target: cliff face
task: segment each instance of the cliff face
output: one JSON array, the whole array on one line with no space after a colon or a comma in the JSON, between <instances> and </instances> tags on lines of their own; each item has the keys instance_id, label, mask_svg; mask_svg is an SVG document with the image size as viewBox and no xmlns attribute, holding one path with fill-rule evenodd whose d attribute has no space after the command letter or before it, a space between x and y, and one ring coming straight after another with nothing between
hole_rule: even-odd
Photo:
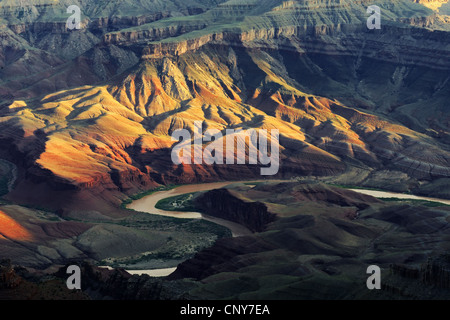
<instances>
[{"instance_id":1,"label":"cliff face","mask_svg":"<svg viewBox=\"0 0 450 320\"><path fill-rule=\"evenodd\" d=\"M7 260L0 260L0 300L42 300L47 299L49 300L56 299L85 300L89 297L78 290L74 291L68 290L65 281L57 279L53 276L43 276L43 274L31 272L22 267L11 264L11 261Z\"/></svg>"},{"instance_id":2,"label":"cliff face","mask_svg":"<svg viewBox=\"0 0 450 320\"><path fill-rule=\"evenodd\" d=\"M284 1L280 6L263 4L259 7L250 5L221 5L213 10L214 14L207 13L198 15L197 23L193 23L188 19L174 19L172 24L149 24L138 29L107 33L102 40L107 44L144 43L146 54L167 55L180 55L209 43L233 45L242 45L248 47L261 47L297 51L301 46L301 51L307 53L318 53L334 55L349 55L357 57L369 57L388 62L396 62L404 57L404 62L448 69L446 45L440 45L449 41L447 32L435 33L430 30L420 30L399 25L398 22L409 25L419 26L423 28L448 30L448 25L439 14L433 14L423 8L411 6L409 2L396 1L388 17L384 16L382 30L376 33L367 31L365 10L373 1L342 2L326 1ZM208 26L221 22L232 13L237 21L246 20L245 16L251 16L266 27L253 26L240 22L233 26L234 31L228 31L226 27L220 28ZM396 38L398 51L387 54L374 54L392 43L392 37ZM404 17L405 9L421 12L410 17ZM285 40L293 38L299 41L293 44ZM341 19L340 15L351 16L348 20ZM278 21L282 16L286 21ZM147 47L147 41L153 42ZM320 13L327 18L320 17Z\"/></svg>"},{"instance_id":3,"label":"cliff face","mask_svg":"<svg viewBox=\"0 0 450 320\"><path fill-rule=\"evenodd\" d=\"M297 26L275 27L267 29L244 31L238 34L229 32L209 33L191 39L146 45L143 51L143 58L154 57L161 57L167 55L178 56L190 51L195 51L207 44L219 45L240 46L257 49L263 48L268 49L294 52L298 51L304 54L321 54L333 56L346 56L360 59L365 57L389 63L398 63L400 58L404 64L428 67L436 69L448 70L450 66L447 57L449 53L446 48L450 40L449 32L443 31L420 30L399 28L394 26L387 26L380 32L375 35L369 32L360 24L356 25L337 24L332 26ZM166 29L152 29L144 31L131 31L124 34L118 33L106 35L103 41L107 44L121 45L135 41L154 41L161 38L176 37L193 30L199 30L204 29L204 25L184 27L173 27ZM428 28L435 21L441 21L436 17L417 18L405 19L408 24ZM396 39L398 46L394 52L388 53L386 49L391 46L392 39ZM289 38L296 38L290 42ZM411 41L412 37L416 41Z\"/></svg>"},{"instance_id":4,"label":"cliff face","mask_svg":"<svg viewBox=\"0 0 450 320\"><path fill-rule=\"evenodd\" d=\"M246 202L232 195L228 190L222 189L209 191L196 199L195 203L198 208L209 215L232 221L243 225L254 232L260 232L265 229L266 225L274 221L276 216L268 211L266 206L262 203L254 202Z\"/></svg>"}]
</instances>

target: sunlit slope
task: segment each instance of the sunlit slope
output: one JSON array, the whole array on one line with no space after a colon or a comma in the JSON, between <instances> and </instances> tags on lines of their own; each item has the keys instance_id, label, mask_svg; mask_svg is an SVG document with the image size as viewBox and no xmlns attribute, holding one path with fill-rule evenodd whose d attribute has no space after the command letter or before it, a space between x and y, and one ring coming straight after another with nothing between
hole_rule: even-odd
<instances>
[{"instance_id":1,"label":"sunlit slope","mask_svg":"<svg viewBox=\"0 0 450 320\"><path fill-rule=\"evenodd\" d=\"M80 5L86 23L81 30L70 32L65 28L65 20L55 23L46 21L46 11L49 17L68 16L64 11L69 3L55 0L51 6L46 1L30 1L24 1L24 6L45 3L41 9L20 10L18 6L10 6L8 2L2 1L5 12L4 17L21 17L22 21L15 23L11 22L0 28L0 35L3 39L0 53L0 104L11 103L12 99L30 98L84 85L93 85L111 78L136 65L144 54L160 58L166 55L179 55L207 44L244 46L248 48L286 51L344 57L352 56L355 61L343 61L335 62L336 71L330 64L323 66L315 61L305 61L310 67L310 71L319 77L329 70L334 78L344 75L343 79L336 79L340 87L333 88L324 83L301 83L302 91L332 98L340 98L339 93L354 96L366 104L379 104L384 109L403 104L402 94L406 96L410 94L404 81L409 69L403 65L418 65L447 71L449 67L447 46L448 40L445 34L431 33L429 29L444 29L450 25L437 18L435 12L411 0L379 1L283 1L279 0L247 1L240 0L202 2L204 6L187 1L182 4L169 1L153 2L142 1L138 3L123 1L70 3ZM399 70L393 70L393 90L384 91L384 86L392 84L365 83L360 75L367 76L369 71L360 61L367 57L390 63L399 64ZM382 8L383 28L376 32L368 32L366 27L367 5L377 4ZM433 84L437 88L446 84L445 80L438 76ZM34 13L37 20L26 20L28 11ZM383 79L388 75L375 73L375 81ZM415 89L411 92L421 95L428 91ZM167 15L155 14L166 11ZM200 8L197 11L185 8ZM354 87L356 92L347 92ZM132 11L140 7L139 13Z\"/></svg>"},{"instance_id":2,"label":"sunlit slope","mask_svg":"<svg viewBox=\"0 0 450 320\"><path fill-rule=\"evenodd\" d=\"M447 1L449 0L414 0L414 2L419 3L433 10L438 11L439 11L440 7L449 2Z\"/></svg>"},{"instance_id":3,"label":"sunlit slope","mask_svg":"<svg viewBox=\"0 0 450 320\"><path fill-rule=\"evenodd\" d=\"M228 128L239 129L280 129L281 161L280 175L333 175L344 171L348 165L370 168L389 168L405 172L416 178L448 177L450 154L431 138L380 116L348 107L338 101L303 93L285 70L289 67L276 57L258 52L206 46L202 50L177 57L144 60L134 69L103 86L88 86L52 94L33 102L16 102L8 107L0 125L2 139L7 139L27 158L28 172L46 179L57 179L71 185L126 191L154 180L184 182L242 176L255 176L259 171L250 171L242 166L173 165L170 156L170 148L176 143L170 139L173 131L182 127L193 131L195 121L203 121L204 129L213 128L223 131ZM49 178L46 172L50 172L56 178Z\"/></svg>"},{"instance_id":4,"label":"sunlit slope","mask_svg":"<svg viewBox=\"0 0 450 320\"><path fill-rule=\"evenodd\" d=\"M260 175L259 166L195 165L176 165L171 161L172 132L183 127L193 132L195 121L202 121L204 129L280 129L281 177L314 176L332 176L357 168L367 175L378 170L400 171L417 184L449 176L449 112L445 106L450 92L448 73L450 69L448 25L442 12L449 3L444 3L437 12L411 0L379 1L285 1L277 0L249 1L144 1L75 1L82 9L83 29L73 31L65 30L67 1L30 1L22 2L26 10L8 1L0 1L1 17L8 21L0 27L0 157L15 163L20 170L14 195L20 199L33 196L38 200L49 194L46 188L70 191L95 190L102 195L115 190L116 203L124 193L135 193L158 184L253 178ZM367 30L367 7L374 4L382 8L382 30Z\"/></svg>"},{"instance_id":5,"label":"sunlit slope","mask_svg":"<svg viewBox=\"0 0 450 320\"><path fill-rule=\"evenodd\" d=\"M0 211L0 239L8 239L14 241L30 241L32 238L32 234L19 223L9 216L2 211Z\"/></svg>"}]
</instances>

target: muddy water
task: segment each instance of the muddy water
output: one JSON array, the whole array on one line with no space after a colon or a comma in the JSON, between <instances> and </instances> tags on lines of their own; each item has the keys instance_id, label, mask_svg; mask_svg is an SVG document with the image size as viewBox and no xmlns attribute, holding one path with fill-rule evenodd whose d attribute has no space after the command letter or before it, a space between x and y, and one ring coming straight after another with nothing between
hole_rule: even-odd
<instances>
[{"instance_id":1,"label":"muddy water","mask_svg":"<svg viewBox=\"0 0 450 320\"><path fill-rule=\"evenodd\" d=\"M358 189L349 189L351 190L360 193L372 196L378 198L397 198L402 199L423 200L437 202L444 204L450 205L450 200L436 198L428 197L424 197L407 194L389 192L372 190Z\"/></svg>"},{"instance_id":2,"label":"muddy water","mask_svg":"<svg viewBox=\"0 0 450 320\"><path fill-rule=\"evenodd\" d=\"M183 212L162 210L155 207L158 202L163 199L188 193L204 191L221 188L228 185L236 182L216 182L214 183L210 183L186 185L165 191L159 191L135 201L128 205L128 208L143 212L172 217L190 219L204 219L226 227L231 230L234 237L248 235L252 232L245 227L236 223L226 220L205 215L199 212ZM445 204L450 205L450 200L426 197L422 197L413 195L389 192L361 189L349 189L351 190L360 193L373 196L379 198L390 198L409 199L433 201ZM267 180L254 181L257 182L263 182ZM279 182L284 180L272 180ZM242 183L248 181L238 181Z\"/></svg>"},{"instance_id":3,"label":"muddy water","mask_svg":"<svg viewBox=\"0 0 450 320\"><path fill-rule=\"evenodd\" d=\"M232 183L233 182L220 182L216 183L210 183L202 184L186 185L182 186L166 191L159 191L135 201L134 201L126 207L137 211L146 212L153 214L179 218L194 219L202 219L202 214L198 212L187 212L169 211L158 209L154 206L161 200L167 198L184 194L221 188Z\"/></svg>"},{"instance_id":4,"label":"muddy water","mask_svg":"<svg viewBox=\"0 0 450 320\"><path fill-rule=\"evenodd\" d=\"M191 219L204 219L226 227L231 230L233 237L242 236L251 234L250 230L243 226L233 222L205 215L198 212L178 212L161 210L154 207L158 202L163 199L184 194L221 188L225 186L237 182L218 182L216 183L211 183L188 185L182 186L166 191L157 192L138 200L134 201L128 205L128 208L143 212L171 217ZM361 189L351 189L349 190L379 198L392 198L407 199L424 200L437 202L450 205L450 200L426 197L390 192ZM176 270L176 268L167 268L163 269L143 270L126 270L132 274L147 274L154 277L160 277L167 276ZM266 181L261 179L261 182Z\"/></svg>"},{"instance_id":5,"label":"muddy water","mask_svg":"<svg viewBox=\"0 0 450 320\"><path fill-rule=\"evenodd\" d=\"M215 183L211 183L187 185L182 186L166 191L160 191L134 201L126 207L128 208L143 212L172 217L190 219L203 219L218 224L227 228L232 232L233 237L244 236L252 233L249 229L239 224L226 220L210 216L197 212L183 212L162 210L155 207L158 202L163 199L188 193L207 191L224 187L235 182L217 182ZM243 183L247 181L239 181Z\"/></svg>"},{"instance_id":6,"label":"muddy water","mask_svg":"<svg viewBox=\"0 0 450 320\"><path fill-rule=\"evenodd\" d=\"M172 267L174 268L157 269L145 270L125 270L129 273L133 275L135 274L140 275L146 274L152 277L164 277L169 275L175 271L176 269L176 267Z\"/></svg>"},{"instance_id":7,"label":"muddy water","mask_svg":"<svg viewBox=\"0 0 450 320\"><path fill-rule=\"evenodd\" d=\"M132 275L144 275L144 274L148 275L152 277L165 277L169 275L175 271L177 267L174 267L170 268L159 269L141 270L129 270L125 269L125 271L126 271ZM99 266L100 268L104 268L110 270L115 269L109 266Z\"/></svg>"}]
</instances>

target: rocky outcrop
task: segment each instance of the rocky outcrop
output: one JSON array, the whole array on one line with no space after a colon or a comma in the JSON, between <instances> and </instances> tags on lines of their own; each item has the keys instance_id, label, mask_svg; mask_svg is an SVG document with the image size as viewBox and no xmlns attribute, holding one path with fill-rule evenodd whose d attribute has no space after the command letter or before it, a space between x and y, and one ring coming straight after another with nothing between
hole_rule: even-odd
<instances>
[{"instance_id":1,"label":"rocky outcrop","mask_svg":"<svg viewBox=\"0 0 450 320\"><path fill-rule=\"evenodd\" d=\"M250 255L275 250L277 247L270 243L260 239L252 237L239 237L237 238L221 239L216 242L213 247L203 250L196 254L193 258L182 263L178 266L174 273L168 276L168 279L173 280L188 278L193 278L197 280L201 280L218 273L223 272L234 272L241 268L252 264L252 259L247 259L246 255Z\"/></svg>"},{"instance_id":2,"label":"rocky outcrop","mask_svg":"<svg viewBox=\"0 0 450 320\"><path fill-rule=\"evenodd\" d=\"M164 28L130 31L123 31L112 33L108 33L104 35L102 40L104 45L109 45L113 44L117 45L132 44L143 41L160 41L164 39L172 37L176 37L196 30L200 30L206 27L206 24L200 24L196 25L176 26L169 26Z\"/></svg>"},{"instance_id":3,"label":"rocky outcrop","mask_svg":"<svg viewBox=\"0 0 450 320\"><path fill-rule=\"evenodd\" d=\"M56 273L50 274L29 270L19 266L13 266L8 260L2 260L0 264L0 300L48 300L53 299L90 300L183 300L189 297L187 292L197 285L190 281L169 281L159 278L152 278L146 275L132 275L121 269L109 270L97 267L87 263L72 263L62 267ZM68 276L66 272L69 265L79 265L81 272L81 290L68 290L66 284Z\"/></svg>"},{"instance_id":4,"label":"rocky outcrop","mask_svg":"<svg viewBox=\"0 0 450 320\"><path fill-rule=\"evenodd\" d=\"M10 260L1 260L0 263L0 290L5 289L12 289L16 288L20 285L22 281L21 277L17 275L12 265Z\"/></svg>"},{"instance_id":5,"label":"rocky outcrop","mask_svg":"<svg viewBox=\"0 0 450 320\"><path fill-rule=\"evenodd\" d=\"M367 32L361 25L336 25L332 26L276 27L268 29L256 29L239 33L224 32L207 34L186 40L174 40L161 43L153 43L146 46L143 52L142 59L160 57L167 55L178 56L190 51L195 51L207 44L269 49L287 51L300 51L307 54L313 54L317 53L334 56L339 55L343 56L366 57L386 62L397 63L399 58L407 64L416 65L446 70L450 69L450 64L446 58L450 54L443 43L450 43L449 32L441 31L417 30L386 26L377 34ZM165 38L169 36L166 30L146 30L148 31L132 32L124 34L108 34L104 40L108 43L121 44L121 39L125 41L156 40L158 34ZM390 39L396 38L398 46L395 55L384 53L383 49L390 44L380 39L380 34ZM405 21L410 24L420 25L426 27L433 23L429 17ZM177 36L183 33L177 28L171 27L173 36ZM412 43L409 39L411 37L422 39ZM287 40L292 37L299 39L294 42ZM336 38L330 44L330 37ZM203 25L192 28L204 28ZM426 47L421 45L426 43Z\"/></svg>"},{"instance_id":6,"label":"rocky outcrop","mask_svg":"<svg viewBox=\"0 0 450 320\"><path fill-rule=\"evenodd\" d=\"M218 189L209 191L195 199L195 205L203 212L209 215L238 223L243 225L254 232L259 232L264 231L266 225L274 221L277 216L267 211L267 206L259 202L248 202L240 199L225 189Z\"/></svg>"},{"instance_id":7,"label":"rocky outcrop","mask_svg":"<svg viewBox=\"0 0 450 320\"><path fill-rule=\"evenodd\" d=\"M447 299L450 286L450 272L448 255L441 255L439 256L430 256L427 261L420 265L416 264L414 265L400 264L396 263L391 265L389 269L389 274L385 275L382 281L381 287L382 291L388 293L392 298L399 299L424 299L428 300L435 299Z\"/></svg>"},{"instance_id":8,"label":"rocky outcrop","mask_svg":"<svg viewBox=\"0 0 450 320\"><path fill-rule=\"evenodd\" d=\"M422 4L427 7L434 10L438 10L444 3L448 3L448 0L411 0L414 1L416 3Z\"/></svg>"},{"instance_id":9,"label":"rocky outcrop","mask_svg":"<svg viewBox=\"0 0 450 320\"><path fill-rule=\"evenodd\" d=\"M167 281L163 278L153 278L147 275L132 275L121 269L110 270L94 266L88 263L78 263L81 270L81 280L82 292L89 296L90 299L99 300L109 299L120 300L184 300L189 298L188 291L196 286L194 283L187 281ZM66 270L69 264L55 273L55 276L63 279L67 278Z\"/></svg>"}]
</instances>

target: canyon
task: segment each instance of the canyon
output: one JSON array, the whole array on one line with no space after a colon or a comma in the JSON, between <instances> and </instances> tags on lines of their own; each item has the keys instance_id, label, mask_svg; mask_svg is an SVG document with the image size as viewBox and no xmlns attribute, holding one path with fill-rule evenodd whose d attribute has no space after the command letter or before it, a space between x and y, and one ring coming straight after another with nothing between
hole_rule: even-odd
<instances>
[{"instance_id":1,"label":"canyon","mask_svg":"<svg viewBox=\"0 0 450 320\"><path fill-rule=\"evenodd\" d=\"M257 176L257 169L251 167L176 165L170 162L171 134L177 129L193 130L195 121L202 121L208 129L260 129L281 128L281 166L279 178L293 175L330 176L343 173L351 167L363 167L369 174L385 168L405 173L419 185L428 184L440 179L448 179L448 114L444 106L448 93L448 25L439 20L442 15L409 1L398 1L387 6L383 28L377 33L365 29L365 7L373 2L323 1L278 2L266 1L257 6L245 2L213 4L200 10L189 10L180 16L160 15L145 18L99 23L100 16L91 15L82 30L72 31L49 28L62 21L47 20L47 13L63 3L41 7L30 1L30 8L44 16L25 16L46 26L19 28L20 23L13 18L3 30L1 105L1 138L5 159L19 164L20 177L9 199L41 206L45 204L60 210L93 206L86 198L116 206L128 195L169 183L187 183ZM74 199L60 204L45 195L55 191L61 192L60 198ZM345 14L352 18L348 21L340 17ZM200 22L202 27L189 27Z\"/></svg>"},{"instance_id":2,"label":"canyon","mask_svg":"<svg viewBox=\"0 0 450 320\"><path fill-rule=\"evenodd\" d=\"M83 291L69 292L65 287L67 265L47 273L14 265L9 261L0 261L0 297L7 295L15 299L51 299L55 287L59 289L61 297L71 295L71 299L166 300L176 299L187 300L210 299L314 299L424 299L448 297L448 254L441 254L447 250L449 207L444 205L430 206L402 200L387 202L360 193L315 182L254 182L254 184L234 183L225 188L202 192L194 201L200 207L208 207L211 200L217 204L216 216L230 220L230 213L247 211L248 215L239 215L240 222L249 226L259 226L255 232L239 237L218 239L213 245L198 252L191 258L181 263L170 276L157 278L146 275L131 275L122 268L110 269L100 268L86 261L71 262L81 266ZM367 265L379 265L382 269L382 290L369 291L365 285ZM261 222L261 209L269 218Z\"/></svg>"},{"instance_id":3,"label":"canyon","mask_svg":"<svg viewBox=\"0 0 450 320\"><path fill-rule=\"evenodd\" d=\"M315 285L332 279L347 288L350 296L366 297L352 283L342 279L347 265L351 270L362 270L364 263L379 262L385 270L394 270L385 294L408 297L401 289L410 285L401 279L424 274L422 283L446 285L439 275L447 262L439 254L446 250L447 207L432 208L416 203L388 202L333 186L372 188L450 200L450 2L446 0L294 0L205 0L167 1L21 0L0 0L0 223L1 258L8 258L18 265L54 273L69 260L81 261L96 287L91 296L120 298L155 297L259 298L278 294L294 283L319 298L331 298L333 289L322 293ZM171 158L175 130L195 131L195 123L202 123L204 130L214 129L226 136L227 130L279 130L280 167L272 182L251 187L242 185L200 193L192 205L205 214L244 225L254 233L232 238L228 230L207 221L175 219L127 209L124 205L147 192L172 185L261 179L259 165L243 165L174 163ZM167 280L140 278L121 271L96 270L95 264L104 263L119 268L134 266L142 269L179 267ZM375 4L381 8L381 30L367 30L367 7ZM77 5L81 10L81 29L67 30L68 5ZM106 288L99 283L110 277L117 279L117 286L134 288L120 296L118 287ZM255 292L238 289L231 293L225 289L241 277ZM15 287L16 278L9 264L3 273ZM411 297L428 296L413 286ZM264 277L269 277L276 285L264 287ZM269 264L274 258L280 266ZM390 248L390 241L400 247Z\"/></svg>"}]
</instances>

